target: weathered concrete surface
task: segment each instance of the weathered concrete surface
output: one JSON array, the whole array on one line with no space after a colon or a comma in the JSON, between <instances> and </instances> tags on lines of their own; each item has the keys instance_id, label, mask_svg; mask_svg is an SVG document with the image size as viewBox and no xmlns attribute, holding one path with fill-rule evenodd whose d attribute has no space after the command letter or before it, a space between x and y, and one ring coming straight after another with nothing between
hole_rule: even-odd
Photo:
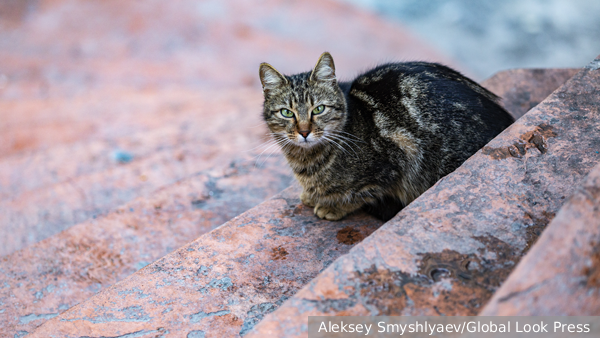
<instances>
[{"instance_id":1,"label":"weathered concrete surface","mask_svg":"<svg viewBox=\"0 0 600 338\"><path fill-rule=\"evenodd\" d=\"M26 0L12 2L15 8L0 15L0 26L3 30L0 36L0 110L3 122L0 126L0 156L26 150L52 147L57 144L99 137L109 120L102 117L97 110L86 114L72 114L71 108L62 110L45 109L45 101L70 101L97 91L106 92L108 88L116 92L122 89L164 89L176 86L197 89L260 86L256 73L260 62L269 61L285 72L309 70L323 50L329 50L335 56L339 75L343 77L353 76L360 69L388 58L436 60L457 66L453 62L414 37L399 25L389 23L374 15L332 0L264 0L260 4L239 0L208 0L200 2L192 0L127 2L108 0L76 2L65 0ZM100 97L100 102L110 101L111 95Z\"/></svg>"},{"instance_id":2,"label":"weathered concrete surface","mask_svg":"<svg viewBox=\"0 0 600 338\"><path fill-rule=\"evenodd\" d=\"M0 259L0 336L7 337L20 332L28 332L51 318L154 261L279 192L291 183L291 174L282 156L273 156L256 169L254 154L247 154L231 161L227 166L214 167L168 187L155 192L149 197L136 199L106 216L79 224L59 234Z\"/></svg>"},{"instance_id":3,"label":"weathered concrete surface","mask_svg":"<svg viewBox=\"0 0 600 338\"><path fill-rule=\"evenodd\" d=\"M246 122L256 124L261 121L255 116L246 117L247 111L260 108L262 100L259 90L242 88L216 91L205 90L201 91L180 88L168 90L127 90L121 91L101 90L69 100L35 100L37 108L43 105L46 111L68 112L82 120L94 119L92 128L99 136L91 140L81 140L69 143L58 143L50 148L33 151L26 151L0 158L0 199L14 199L17 194L66 181L75 177L101 171L145 158L160 151L171 151L178 146L183 146L187 143L214 144L215 132L226 133L228 127L237 132L245 131L255 138L259 129L241 125ZM12 102L11 106L0 100L0 109L12 110L25 107L32 102ZM129 153L134 157L129 160L115 157L116 149ZM21 129L25 133L32 133L31 128L34 121L25 120ZM89 130L74 123L63 128ZM240 125L229 125L231 116L240 121ZM203 128L207 125L215 127L211 129ZM216 109L222 113L213 114ZM227 134L225 138L236 136ZM109 97L108 101L101 99Z\"/></svg>"},{"instance_id":4,"label":"weathered concrete surface","mask_svg":"<svg viewBox=\"0 0 600 338\"><path fill-rule=\"evenodd\" d=\"M295 295L255 327L248 337L306 337L306 319L312 315L476 315L491 297L562 205L600 158L600 72L596 66L600 60L595 60L540 104L531 110L455 171L440 181L349 253L337 260Z\"/></svg>"},{"instance_id":5,"label":"weathered concrete surface","mask_svg":"<svg viewBox=\"0 0 600 338\"><path fill-rule=\"evenodd\" d=\"M596 166L588 176L582 185L577 188L574 194L560 210L532 248L517 266L506 281L482 311L480 315L523 316L596 316L600 315L600 166Z\"/></svg>"},{"instance_id":6,"label":"weathered concrete surface","mask_svg":"<svg viewBox=\"0 0 600 338\"><path fill-rule=\"evenodd\" d=\"M266 129L262 126L259 114L249 114L248 111L260 111L261 93L256 90L225 91L211 98L188 91L163 96L157 91L154 99L141 95L130 101L130 105L143 111L144 101L154 102L156 112L145 117L146 122L154 119L155 129L120 139L90 142L73 146L59 146L47 152L37 152L20 157L16 161L0 160L0 180L12 194L0 201L0 254L7 254L55 234L89 218L101 216L120 205L140 196L146 196L161 187L166 186L195 173L218 165L225 166L237 155L246 153L265 140ZM171 113L162 111L161 102L180 107L181 112ZM161 118L156 116L161 112L166 116ZM165 125L159 128L161 119Z\"/></svg>"},{"instance_id":7,"label":"weathered concrete surface","mask_svg":"<svg viewBox=\"0 0 600 338\"><path fill-rule=\"evenodd\" d=\"M112 336L158 332L167 337L184 337L193 332L199 336L203 333L208 337L234 337L245 333L266 314L272 311L338 257L347 252L355 244L373 232L382 223L362 213L353 215L342 222L329 222L314 217L312 209L301 204L299 197L300 187L294 186L257 207L237 217L198 239L139 271L130 277L45 323L34 331L29 337L49 337Z\"/></svg>"},{"instance_id":8,"label":"weathered concrete surface","mask_svg":"<svg viewBox=\"0 0 600 338\"><path fill-rule=\"evenodd\" d=\"M502 98L502 103L505 109L510 112L515 119L519 118L532 108L541 102L555 90L577 73L580 69L513 69L499 72L495 74L481 83L486 88Z\"/></svg>"}]
</instances>

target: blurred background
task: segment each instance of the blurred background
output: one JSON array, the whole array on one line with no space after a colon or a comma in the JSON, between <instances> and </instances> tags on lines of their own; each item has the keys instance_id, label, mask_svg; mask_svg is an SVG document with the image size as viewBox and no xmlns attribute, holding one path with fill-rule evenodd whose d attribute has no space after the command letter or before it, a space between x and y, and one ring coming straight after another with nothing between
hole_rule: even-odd
<instances>
[{"instance_id":1,"label":"blurred background","mask_svg":"<svg viewBox=\"0 0 600 338\"><path fill-rule=\"evenodd\" d=\"M388 19L406 25L415 34L467 67L478 81L485 78L502 69L542 67L547 68L570 67L580 68L600 53L600 1L588 0L441 0L342 0L374 12Z\"/></svg>"}]
</instances>

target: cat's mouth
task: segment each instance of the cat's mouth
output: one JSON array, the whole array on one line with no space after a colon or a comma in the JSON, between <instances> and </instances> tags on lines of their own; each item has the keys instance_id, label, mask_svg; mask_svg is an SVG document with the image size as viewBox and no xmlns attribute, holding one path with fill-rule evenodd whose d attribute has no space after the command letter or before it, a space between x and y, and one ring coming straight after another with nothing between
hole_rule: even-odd
<instances>
[{"instance_id":1,"label":"cat's mouth","mask_svg":"<svg viewBox=\"0 0 600 338\"><path fill-rule=\"evenodd\" d=\"M294 143L298 146L302 147L303 148L310 148L319 143L319 141L313 134L309 134L306 138L300 135L297 136L295 141Z\"/></svg>"}]
</instances>

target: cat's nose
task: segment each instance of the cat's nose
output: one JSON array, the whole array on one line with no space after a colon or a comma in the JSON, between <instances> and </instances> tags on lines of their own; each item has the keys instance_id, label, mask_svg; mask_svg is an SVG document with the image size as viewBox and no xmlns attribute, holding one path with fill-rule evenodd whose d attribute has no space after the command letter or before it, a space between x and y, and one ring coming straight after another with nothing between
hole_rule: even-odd
<instances>
[{"instance_id":1,"label":"cat's nose","mask_svg":"<svg viewBox=\"0 0 600 338\"><path fill-rule=\"evenodd\" d=\"M307 131L299 131L300 134L306 139L310 133L310 130L305 130Z\"/></svg>"}]
</instances>

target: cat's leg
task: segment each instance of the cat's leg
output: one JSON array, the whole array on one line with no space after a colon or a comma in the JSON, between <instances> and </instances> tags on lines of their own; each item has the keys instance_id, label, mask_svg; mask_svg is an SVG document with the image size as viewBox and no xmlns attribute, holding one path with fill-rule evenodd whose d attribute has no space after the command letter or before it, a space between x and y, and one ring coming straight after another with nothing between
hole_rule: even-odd
<instances>
[{"instance_id":1,"label":"cat's leg","mask_svg":"<svg viewBox=\"0 0 600 338\"><path fill-rule=\"evenodd\" d=\"M300 196L300 198L303 204L310 207L314 207L316 204L315 200L314 202L310 194L308 194L304 189Z\"/></svg>"},{"instance_id":2,"label":"cat's leg","mask_svg":"<svg viewBox=\"0 0 600 338\"><path fill-rule=\"evenodd\" d=\"M357 204L352 203L344 204L339 204L334 206L330 205L319 204L317 203L314 209L314 213L320 218L332 221L340 220L341 219L352 212L357 210L362 207L363 203Z\"/></svg>"}]
</instances>

